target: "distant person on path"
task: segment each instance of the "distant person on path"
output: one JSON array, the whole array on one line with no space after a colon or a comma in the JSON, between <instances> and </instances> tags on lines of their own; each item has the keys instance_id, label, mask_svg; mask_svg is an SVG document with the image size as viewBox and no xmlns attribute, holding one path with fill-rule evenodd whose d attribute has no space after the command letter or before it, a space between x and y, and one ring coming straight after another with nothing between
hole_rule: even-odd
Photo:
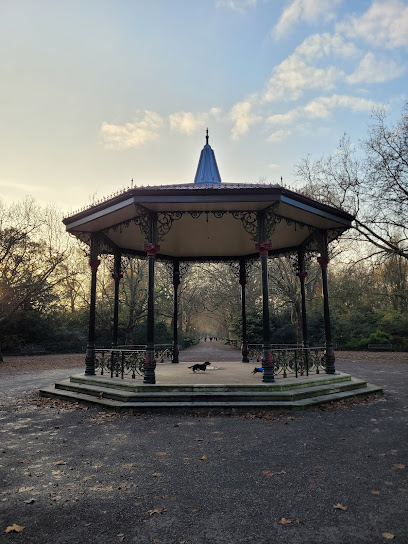
<instances>
[{"instance_id":1,"label":"distant person on path","mask_svg":"<svg viewBox=\"0 0 408 544\"><path fill-rule=\"evenodd\" d=\"M205 335L204 339L205 343L207 341L207 337Z\"/></svg>"},{"instance_id":2,"label":"distant person on path","mask_svg":"<svg viewBox=\"0 0 408 544\"><path fill-rule=\"evenodd\" d=\"M210 335L210 342L212 342L212 337Z\"/></svg>"}]
</instances>

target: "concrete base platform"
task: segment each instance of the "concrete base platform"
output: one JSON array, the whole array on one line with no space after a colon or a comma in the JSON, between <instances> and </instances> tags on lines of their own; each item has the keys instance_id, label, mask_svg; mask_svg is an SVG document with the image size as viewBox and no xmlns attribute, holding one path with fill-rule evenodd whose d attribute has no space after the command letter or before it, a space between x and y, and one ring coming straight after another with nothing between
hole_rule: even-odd
<instances>
[{"instance_id":1,"label":"concrete base platform","mask_svg":"<svg viewBox=\"0 0 408 544\"><path fill-rule=\"evenodd\" d=\"M55 397L76 402L90 403L113 410L161 411L191 409L230 411L254 409L304 409L350 397L382 393L381 387L369 384L363 380L353 378L351 375L339 372L333 375L321 374L312 374L308 376L284 378L277 375L274 383L262 383L262 374L252 375L253 365L243 363L227 362L211 366L204 372L193 372L187 367L192 365L188 363L157 365L155 385L143 384L142 377L134 379L77 374L50 387L43 388L40 392L42 396Z\"/></svg>"}]
</instances>

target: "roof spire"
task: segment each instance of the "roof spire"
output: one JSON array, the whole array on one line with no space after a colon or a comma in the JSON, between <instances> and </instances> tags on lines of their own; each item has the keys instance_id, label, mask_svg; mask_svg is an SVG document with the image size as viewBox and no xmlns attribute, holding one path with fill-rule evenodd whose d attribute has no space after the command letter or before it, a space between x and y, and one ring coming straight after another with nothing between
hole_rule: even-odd
<instances>
[{"instance_id":1,"label":"roof spire","mask_svg":"<svg viewBox=\"0 0 408 544\"><path fill-rule=\"evenodd\" d=\"M215 157L214 152L208 142L209 138L208 129L207 127L206 134L206 144L202 150L200 156L199 162L194 182L196 184L210 184L221 183L221 178L218 169L217 163Z\"/></svg>"}]
</instances>

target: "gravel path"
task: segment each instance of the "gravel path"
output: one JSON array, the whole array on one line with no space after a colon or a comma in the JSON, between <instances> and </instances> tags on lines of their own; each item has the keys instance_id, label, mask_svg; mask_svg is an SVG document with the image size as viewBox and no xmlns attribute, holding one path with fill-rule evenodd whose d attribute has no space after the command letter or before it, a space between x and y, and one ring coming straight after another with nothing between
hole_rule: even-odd
<instances>
[{"instance_id":1,"label":"gravel path","mask_svg":"<svg viewBox=\"0 0 408 544\"><path fill-rule=\"evenodd\" d=\"M231 417L219 416L113 414L99 409L37 397L37 381L83 366L83 355L13 358L0 366L0 481L0 542L75 544L79 542L105 544L125 543L144 544L299 544L378 544L393 540L397 543L408 544L408 450L408 365L405 354L338 354L338 368L365 377L385 387L385 395L375 400L338 403L318 410L292 413L249 413ZM229 348L212 345L212 353L223 357L232 353ZM204 355L200 345L189 353ZM5 531L14 526L20 533Z\"/></svg>"}]
</instances>

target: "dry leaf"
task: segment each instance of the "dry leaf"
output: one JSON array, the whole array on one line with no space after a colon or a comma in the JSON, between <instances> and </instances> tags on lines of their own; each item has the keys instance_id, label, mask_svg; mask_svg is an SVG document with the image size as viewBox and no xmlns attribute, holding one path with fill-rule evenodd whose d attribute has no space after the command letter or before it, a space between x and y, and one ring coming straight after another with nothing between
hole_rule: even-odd
<instances>
[{"instance_id":1,"label":"dry leaf","mask_svg":"<svg viewBox=\"0 0 408 544\"><path fill-rule=\"evenodd\" d=\"M200 459L204 461L208 459L208 457L204 455L200 458Z\"/></svg>"},{"instance_id":2,"label":"dry leaf","mask_svg":"<svg viewBox=\"0 0 408 544\"><path fill-rule=\"evenodd\" d=\"M166 511L166 509L162 508L156 508L154 509L148 510L149 515L151 516L155 514L160 514Z\"/></svg>"},{"instance_id":3,"label":"dry leaf","mask_svg":"<svg viewBox=\"0 0 408 544\"><path fill-rule=\"evenodd\" d=\"M343 511L347 510L348 507L345 506L339 503L335 505L333 505L333 508L343 510Z\"/></svg>"},{"instance_id":4,"label":"dry leaf","mask_svg":"<svg viewBox=\"0 0 408 544\"><path fill-rule=\"evenodd\" d=\"M22 487L20 488L19 488L18 492L21 493L30 491L34 490L34 487Z\"/></svg>"},{"instance_id":5,"label":"dry leaf","mask_svg":"<svg viewBox=\"0 0 408 544\"><path fill-rule=\"evenodd\" d=\"M154 477L158 477L162 475L162 473L158 472L156 472L151 475Z\"/></svg>"},{"instance_id":6,"label":"dry leaf","mask_svg":"<svg viewBox=\"0 0 408 544\"><path fill-rule=\"evenodd\" d=\"M167 452L157 452L156 455L160 456L164 456L167 455Z\"/></svg>"},{"instance_id":7,"label":"dry leaf","mask_svg":"<svg viewBox=\"0 0 408 544\"><path fill-rule=\"evenodd\" d=\"M394 463L393 468L400 469L404 469L405 467L405 465L403 464L395 464Z\"/></svg>"},{"instance_id":8,"label":"dry leaf","mask_svg":"<svg viewBox=\"0 0 408 544\"><path fill-rule=\"evenodd\" d=\"M391 449L391 454L394 455L396 455L398 451L398 450L393 449L392 451Z\"/></svg>"},{"instance_id":9,"label":"dry leaf","mask_svg":"<svg viewBox=\"0 0 408 544\"><path fill-rule=\"evenodd\" d=\"M370 493L374 495L380 495L380 491L378 490L371 490Z\"/></svg>"},{"instance_id":10,"label":"dry leaf","mask_svg":"<svg viewBox=\"0 0 408 544\"><path fill-rule=\"evenodd\" d=\"M20 526L16 524L13 524L13 525L6 528L5 533L15 532L19 533L23 531L25 527L24 526Z\"/></svg>"},{"instance_id":11,"label":"dry leaf","mask_svg":"<svg viewBox=\"0 0 408 544\"><path fill-rule=\"evenodd\" d=\"M269 470L266 470L262 472L263 475L269 477L273 476L275 473Z\"/></svg>"},{"instance_id":12,"label":"dry leaf","mask_svg":"<svg viewBox=\"0 0 408 544\"><path fill-rule=\"evenodd\" d=\"M289 519L287 519L283 517L282 519L281 517L280 524L284 525L292 523L293 522Z\"/></svg>"},{"instance_id":13,"label":"dry leaf","mask_svg":"<svg viewBox=\"0 0 408 544\"><path fill-rule=\"evenodd\" d=\"M31 504L35 502L35 499L33 498L27 500L25 500L24 503L27 504Z\"/></svg>"},{"instance_id":14,"label":"dry leaf","mask_svg":"<svg viewBox=\"0 0 408 544\"><path fill-rule=\"evenodd\" d=\"M66 462L61 460L62 461L58 461L51 463L54 465L64 465L68 464Z\"/></svg>"},{"instance_id":15,"label":"dry leaf","mask_svg":"<svg viewBox=\"0 0 408 544\"><path fill-rule=\"evenodd\" d=\"M385 532L381 534L383 535L382 536L386 539L394 539L395 537L395 535L391 533Z\"/></svg>"}]
</instances>

